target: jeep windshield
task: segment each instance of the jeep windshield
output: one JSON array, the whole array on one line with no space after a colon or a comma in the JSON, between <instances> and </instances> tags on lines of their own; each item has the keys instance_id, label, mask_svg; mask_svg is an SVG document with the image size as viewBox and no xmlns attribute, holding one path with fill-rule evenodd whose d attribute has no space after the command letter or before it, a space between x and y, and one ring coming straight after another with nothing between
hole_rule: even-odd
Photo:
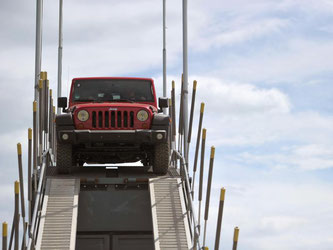
<instances>
[{"instance_id":1,"label":"jeep windshield","mask_svg":"<svg viewBox=\"0 0 333 250\"><path fill-rule=\"evenodd\" d=\"M154 98L152 86L151 81L147 80L133 79L77 79L74 83L72 98L72 102L154 102Z\"/></svg>"}]
</instances>

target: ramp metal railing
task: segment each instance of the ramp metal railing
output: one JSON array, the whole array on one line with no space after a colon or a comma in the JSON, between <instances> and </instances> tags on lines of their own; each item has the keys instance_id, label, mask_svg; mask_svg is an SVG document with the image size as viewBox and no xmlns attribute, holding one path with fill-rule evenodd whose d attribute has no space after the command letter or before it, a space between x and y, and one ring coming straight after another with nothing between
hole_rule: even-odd
<instances>
[{"instance_id":1,"label":"ramp metal railing","mask_svg":"<svg viewBox=\"0 0 333 250\"><path fill-rule=\"evenodd\" d=\"M22 154L21 143L18 144L18 162L19 178L20 182L15 182L15 211L9 241L7 239L7 234L8 228L7 223L3 223L3 239L2 250L11 250L13 245L15 250L22 249L34 250L39 236L39 227L44 199L46 180L46 171L49 166L55 166L56 143L55 122L56 109L53 105L52 90L49 89L49 83L46 72L41 72L41 78L39 81L38 95L38 100L33 102L33 128L28 130L28 211L27 220L25 214ZM170 120L172 121L170 135L171 146L170 161L170 165L179 170L182 181L182 187L191 239L191 249L196 250L208 249L206 246L206 232L209 210L215 148L211 146L211 151L209 163L205 212L203 217L204 221L204 230L201 230L201 206L203 187L203 182L205 155L206 134L207 130L202 128L204 104L201 104L198 126L198 130L194 158L193 175L190 177L190 172L186 148L184 144L186 143L190 144L190 137L185 141L183 120L181 116L183 115L182 109L183 105L180 105L179 134L178 142L176 139L177 130L176 132L175 81L172 82L171 106L169 109ZM225 193L225 189L221 188L220 203L218 215L215 242L215 250L220 249L220 239ZM201 150L198 202L199 202L199 211L197 215L194 205L195 176L196 172L199 152ZM233 250L237 250L239 231L237 226L234 231L233 246ZM190 123L192 127L193 122L195 101L195 91L193 91ZM19 245L19 232L20 218L22 222L23 230L22 243ZM192 86L196 88L197 82Z\"/></svg>"},{"instance_id":2,"label":"ramp metal railing","mask_svg":"<svg viewBox=\"0 0 333 250\"><path fill-rule=\"evenodd\" d=\"M191 232L192 243L193 249L201 249L199 235L200 237L199 228L197 224L197 220L196 215L191 196L190 182L189 179L188 171L186 166L186 162L185 158L182 154L175 150L172 150L171 155L171 159L173 155L175 158L180 160L180 170L182 181L182 186L184 194L186 199L185 199L187 203L186 205L189 221Z\"/></svg>"},{"instance_id":3,"label":"ramp metal railing","mask_svg":"<svg viewBox=\"0 0 333 250\"><path fill-rule=\"evenodd\" d=\"M201 207L204 178L204 170L206 139L207 130L203 126L203 117L205 104L201 102L197 135L194 155L193 172L192 177L190 174L189 162L185 161L189 158L189 151L184 150L186 147L182 144L187 143L187 149L191 141L191 136L194 116L195 102L197 87L197 81L193 82L192 100L191 102L190 121L189 134L186 142L184 134L183 113L183 99L184 83L182 78L181 86L179 114L179 121L178 131L176 129L176 106L175 108L176 98L175 81L172 81L171 100L172 107L171 105L169 116L172 122L171 126L170 137L172 148L170 158L170 164L176 168L180 167L180 173L183 185L183 190L189 222L191 230L191 234L193 249L207 250L206 241L207 225L209 213L211 190L213 175L213 170L215 154L215 147L211 147L206 193L206 201L203 219L204 221L204 230L201 230ZM219 207L216 230L215 245L214 250L220 250L220 238L225 195L225 188L221 188L220 200ZM194 206L194 191L196 187L195 183L196 173L199 153L200 149L200 163L199 184L198 200L199 206L198 219ZM238 236L239 232L239 228L237 226L234 239L233 250L237 249ZM177 131L178 133L178 142L176 138Z\"/></svg>"},{"instance_id":4,"label":"ramp metal railing","mask_svg":"<svg viewBox=\"0 0 333 250\"><path fill-rule=\"evenodd\" d=\"M15 210L8 247L7 249L7 231L4 237L2 249L11 250L13 245L15 250L22 249L34 249L38 233L39 223L43 204L46 179L46 169L50 166L55 166L53 153L56 144L54 119L55 117L55 108L53 105L52 91L49 87L49 83L46 72L41 72L38 88L38 100L33 102L33 129L28 129L28 179L28 218L26 222L24 191L24 183L22 157L22 150L20 142L17 145L19 180L15 182ZM20 218L22 218L23 232L21 245L19 243L19 232ZM19 196L21 199L21 208L19 205ZM3 228L7 230L7 226Z\"/></svg>"},{"instance_id":5,"label":"ramp metal railing","mask_svg":"<svg viewBox=\"0 0 333 250\"><path fill-rule=\"evenodd\" d=\"M42 165L40 169L39 176L38 188L36 194L33 211L31 223L28 237L29 237L27 246L26 246L28 250L33 249L35 249L35 247L38 235L38 230L39 224L41 217L41 212L43 205L45 191L46 177L45 179L46 173L46 169L51 165L53 165L50 154L49 150L45 150L43 154L42 159Z\"/></svg>"}]
</instances>

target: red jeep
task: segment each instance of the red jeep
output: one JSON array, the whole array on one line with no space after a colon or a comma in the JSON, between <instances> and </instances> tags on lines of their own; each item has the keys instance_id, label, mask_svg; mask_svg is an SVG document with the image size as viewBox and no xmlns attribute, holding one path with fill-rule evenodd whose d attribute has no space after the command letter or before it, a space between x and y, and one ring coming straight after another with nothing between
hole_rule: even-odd
<instances>
[{"instance_id":1,"label":"red jeep","mask_svg":"<svg viewBox=\"0 0 333 250\"><path fill-rule=\"evenodd\" d=\"M69 106L67 109L67 97L58 98L58 107L63 108L63 114L56 115L57 151L57 167L59 173L69 173L74 166L81 166L85 163L120 163L141 161L144 166L153 166L153 172L157 174L164 174L168 171L169 151L169 144L168 135L170 120L168 116L161 113L163 108L168 106L168 98L159 98L159 110L157 106L155 89L153 80L146 78L131 78L109 77L105 78L96 77L92 78L76 78L72 80L69 102Z\"/></svg>"}]
</instances>

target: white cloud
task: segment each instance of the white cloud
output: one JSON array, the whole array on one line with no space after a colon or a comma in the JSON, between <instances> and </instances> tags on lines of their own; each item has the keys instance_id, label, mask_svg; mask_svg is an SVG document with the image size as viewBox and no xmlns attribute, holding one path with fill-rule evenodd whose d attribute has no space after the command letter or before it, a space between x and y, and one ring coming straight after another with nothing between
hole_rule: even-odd
<instances>
[{"instance_id":1,"label":"white cloud","mask_svg":"<svg viewBox=\"0 0 333 250\"><path fill-rule=\"evenodd\" d=\"M307 41L298 39L296 40L289 40L285 46L281 49L264 48L257 53L244 56L237 56L233 57L233 60L226 62L221 62L220 67L224 70L221 72L215 70L215 75L222 75L225 77L232 79L252 81L269 83L290 82L301 84L308 79L316 75L323 73L330 72L333 65L330 60L324 60L328 54L332 54L333 47L330 41Z\"/></svg>"},{"instance_id":2,"label":"white cloud","mask_svg":"<svg viewBox=\"0 0 333 250\"><path fill-rule=\"evenodd\" d=\"M249 84L245 84L229 83L215 78L197 77L198 80L196 113L199 111L199 102L206 102L206 110L204 118L204 125L208 130L208 135L216 135L211 137L214 145L258 145L269 142L285 141L289 139L299 141L303 143L326 143L330 140L328 135L333 136L333 118L328 116L324 116L314 112L296 112L292 111L290 101L288 96L280 90L272 88L259 88Z\"/></svg>"},{"instance_id":3,"label":"white cloud","mask_svg":"<svg viewBox=\"0 0 333 250\"><path fill-rule=\"evenodd\" d=\"M272 88L267 89L263 88L259 88L251 84L233 83L226 82L215 78L201 77L194 77L193 78L198 80L199 83L198 88L198 97L203 100L207 100L208 111L211 113L219 112L222 116L229 115L233 116L242 115L246 116L256 114L286 113L290 111L290 103L287 96L279 90Z\"/></svg>"},{"instance_id":4,"label":"white cloud","mask_svg":"<svg viewBox=\"0 0 333 250\"><path fill-rule=\"evenodd\" d=\"M277 169L284 169L289 168L301 170L317 170L324 169L333 168L333 146L328 139L328 144L307 144L299 146L291 146L283 148L282 151L277 152L272 154L252 153L242 153L236 157L239 159L237 160L246 163L258 164Z\"/></svg>"},{"instance_id":5,"label":"white cloud","mask_svg":"<svg viewBox=\"0 0 333 250\"><path fill-rule=\"evenodd\" d=\"M304 112L297 112L292 110L292 105L286 93L274 88L260 88L255 85L225 81L217 78L199 76L190 78L190 83L194 79L198 80L194 125L194 131L196 128L198 119L197 116L200 109L200 103L205 101L204 127L208 128L208 137L211 143L216 146L256 146L263 145L267 143L283 143L287 141L292 141L297 144L302 145L316 144L321 145L331 145L331 139L333 136L333 118L330 116L322 115L317 112L310 111ZM179 105L179 78L172 76L168 76L168 80L176 79L177 93L178 98L176 102L177 108ZM192 94L192 84L189 85L189 93ZM155 82L161 83L161 76ZM328 163L322 165L324 169ZM314 159L319 159L322 157L317 157Z\"/></svg>"},{"instance_id":6,"label":"white cloud","mask_svg":"<svg viewBox=\"0 0 333 250\"><path fill-rule=\"evenodd\" d=\"M270 142L297 141L303 143L309 143L313 142L322 143L327 143L332 135L333 131L329 126L333 125L333 121L332 118L321 116L315 113L307 113L278 115L266 115L268 114L254 115L251 117L239 117L236 119L231 119L227 117L222 117L214 122L220 126L207 126L211 129L213 134L217 134L221 137L215 142L221 145L258 145ZM212 120L208 120L208 124L210 124Z\"/></svg>"},{"instance_id":7,"label":"white cloud","mask_svg":"<svg viewBox=\"0 0 333 250\"><path fill-rule=\"evenodd\" d=\"M252 84L232 82L212 77L198 76L191 76L189 80L191 83L194 79L198 81L197 90L197 106L199 106L201 102L205 102L207 107L206 111L210 114L214 114L214 120L220 115L223 116L250 116L256 114L280 114L289 113L291 106L288 96L279 90L274 88L259 88ZM176 76L168 75L167 77L169 81L176 80L176 92L178 98L180 94L180 79ZM191 98L192 90L192 84L189 84L189 98ZM162 77L158 77L155 82L158 84L162 82ZM162 91L160 87L158 91ZM179 105L179 100L177 100L177 101Z\"/></svg>"},{"instance_id":8,"label":"white cloud","mask_svg":"<svg viewBox=\"0 0 333 250\"><path fill-rule=\"evenodd\" d=\"M191 46L192 46L194 50L204 50L223 47L224 46L230 46L252 41L252 40L265 37L275 35L273 34L281 31L281 30L289 25L289 21L284 19L272 18L268 18L260 20L251 20L240 18L241 20L237 21L234 23L228 24L228 27L222 27L218 31L214 26L214 30L204 29L200 34L198 30L197 37L192 38Z\"/></svg>"},{"instance_id":9,"label":"white cloud","mask_svg":"<svg viewBox=\"0 0 333 250\"><path fill-rule=\"evenodd\" d=\"M317 15L320 13L332 13L333 7L331 0L283 0L279 1L271 0L252 0L251 2L244 0L235 0L232 2L222 2L217 0L213 0L210 4L206 4L200 1L194 1L194 5L201 8L205 10L218 11L216 12L236 13L259 16L269 13L267 14L273 13L277 11L290 11L294 12L298 11L302 11L308 14Z\"/></svg>"},{"instance_id":10,"label":"white cloud","mask_svg":"<svg viewBox=\"0 0 333 250\"><path fill-rule=\"evenodd\" d=\"M330 234L332 226L328 221L332 220L333 203L330 198L333 193L333 189L331 185L311 181L307 179L298 179L291 181L285 180L283 184L273 176L269 177L258 173L255 180L247 179L246 170L244 174L240 173L229 174L223 178L224 182L222 184L226 189L226 198L224 206L222 231L221 238L221 248L227 248L232 246L232 234L234 226L239 226L240 230L239 247L245 248L251 250L284 249L288 250L303 249L322 249L329 250L332 242L332 238ZM215 235L218 206L219 188L213 188L212 192L210 212L208 224L208 247L213 248ZM235 185L235 182L242 187L242 194L231 192L231 183ZM216 169L226 168L228 166L222 166L217 163ZM237 181L231 179L237 175Z\"/></svg>"},{"instance_id":11,"label":"white cloud","mask_svg":"<svg viewBox=\"0 0 333 250\"><path fill-rule=\"evenodd\" d=\"M265 231L270 230L268 231L273 231L280 232L286 230L292 229L292 228L296 229L299 227L304 226L307 222L307 220L303 218L296 218L292 216L286 216L288 215L283 216L279 215L277 216L273 216L263 217L260 223L259 227L260 227Z\"/></svg>"}]
</instances>

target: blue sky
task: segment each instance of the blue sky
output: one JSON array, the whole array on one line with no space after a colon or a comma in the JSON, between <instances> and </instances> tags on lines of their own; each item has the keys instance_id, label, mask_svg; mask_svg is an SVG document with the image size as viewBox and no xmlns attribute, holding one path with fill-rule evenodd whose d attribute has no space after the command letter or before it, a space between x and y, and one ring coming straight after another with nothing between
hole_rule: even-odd
<instances>
[{"instance_id":1,"label":"blue sky","mask_svg":"<svg viewBox=\"0 0 333 250\"><path fill-rule=\"evenodd\" d=\"M194 79L198 80L197 114L200 101L206 102L204 125L208 130L207 157L211 144L217 147L209 225L209 246L212 250L219 191L222 186L227 187L221 245L221 249L231 248L233 226L240 226L240 238L239 249L255 250L280 249L305 250L333 248L333 183L333 86L331 82L333 74L333 0L270 0L200 1L194 0L189 2L189 69L190 89ZM146 76L155 78L160 94L162 90L162 32L161 1L99 1L75 0L65 3L64 59L63 78L65 87L69 79L79 76ZM0 3L1 48L0 53L0 98L2 120L0 136L3 147L0 153L0 199L12 202L12 184L17 175L16 162L16 143L20 141L25 145L27 129L31 124L31 111L33 94L35 2L20 0L16 3L6 0ZM182 68L181 11L181 1L168 0L167 8L168 83L175 79L179 87ZM48 71L51 87L56 89L57 61L57 2L45 2L42 69ZM3 219L9 221L12 213L10 205L0 202L0 212ZM197 128L197 119L193 127L195 132Z\"/></svg>"}]
</instances>

